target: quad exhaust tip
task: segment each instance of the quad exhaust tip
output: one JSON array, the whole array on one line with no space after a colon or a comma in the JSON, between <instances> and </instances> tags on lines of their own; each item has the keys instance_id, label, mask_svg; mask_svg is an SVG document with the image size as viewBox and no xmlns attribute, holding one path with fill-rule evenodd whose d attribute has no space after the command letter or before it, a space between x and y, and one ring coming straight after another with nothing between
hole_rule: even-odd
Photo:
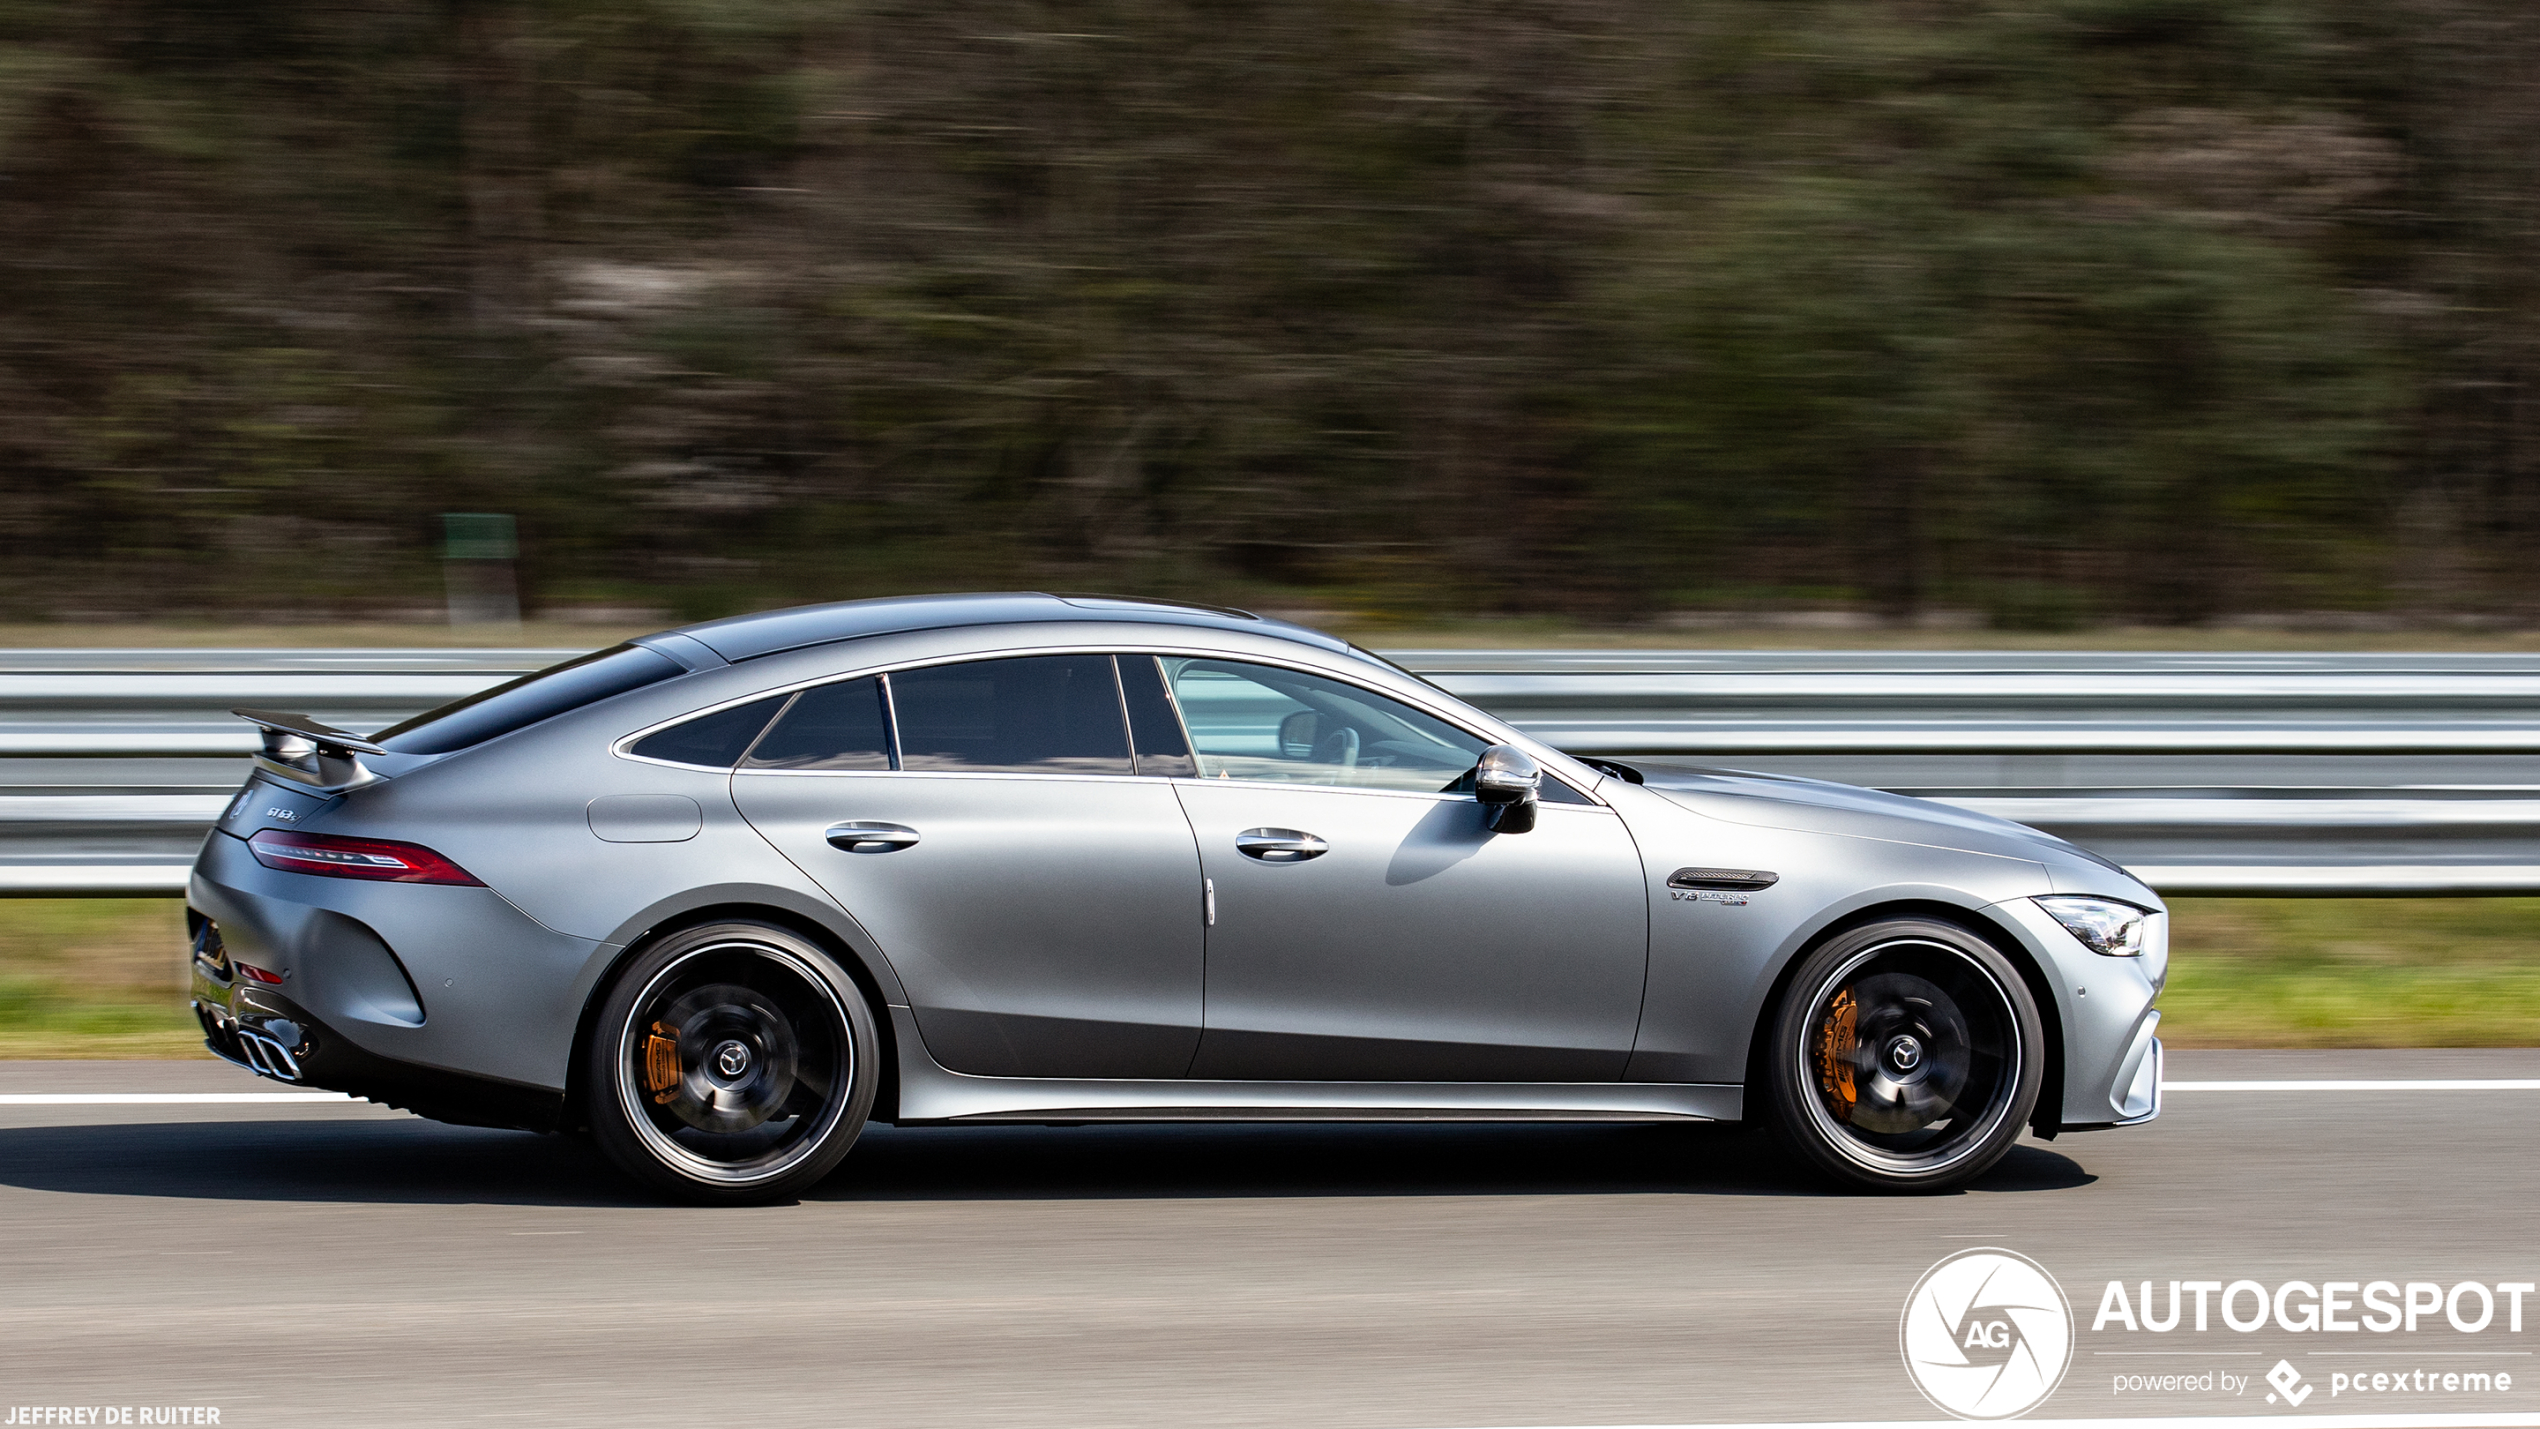
<instances>
[{"instance_id":1,"label":"quad exhaust tip","mask_svg":"<svg viewBox=\"0 0 2540 1429\"><path fill-rule=\"evenodd\" d=\"M270 1078L295 1083L303 1081L303 1073L291 1051L277 1040L241 1026L236 1031L237 1041L242 1054L252 1070Z\"/></svg>"}]
</instances>

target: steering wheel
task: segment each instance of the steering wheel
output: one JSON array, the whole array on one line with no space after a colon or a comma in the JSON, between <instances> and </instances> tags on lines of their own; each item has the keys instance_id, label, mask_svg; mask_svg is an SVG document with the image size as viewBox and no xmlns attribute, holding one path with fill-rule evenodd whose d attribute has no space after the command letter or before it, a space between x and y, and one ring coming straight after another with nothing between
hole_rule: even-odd
<instances>
[{"instance_id":1,"label":"steering wheel","mask_svg":"<svg viewBox=\"0 0 2540 1429\"><path fill-rule=\"evenodd\" d=\"M1336 767L1344 771L1355 771L1361 745L1360 736L1354 728L1344 726L1318 740L1310 756L1313 762Z\"/></svg>"}]
</instances>

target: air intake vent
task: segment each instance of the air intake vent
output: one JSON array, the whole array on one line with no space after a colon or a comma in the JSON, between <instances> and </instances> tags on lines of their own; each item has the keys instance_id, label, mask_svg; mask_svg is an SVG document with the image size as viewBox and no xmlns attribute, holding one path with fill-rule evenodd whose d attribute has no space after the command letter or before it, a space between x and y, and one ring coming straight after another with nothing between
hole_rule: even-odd
<instances>
[{"instance_id":1,"label":"air intake vent","mask_svg":"<svg viewBox=\"0 0 2540 1429\"><path fill-rule=\"evenodd\" d=\"M1755 891L1767 888L1778 882L1778 874L1769 871L1708 868L1683 868L1673 873L1666 882L1671 889L1692 890Z\"/></svg>"}]
</instances>

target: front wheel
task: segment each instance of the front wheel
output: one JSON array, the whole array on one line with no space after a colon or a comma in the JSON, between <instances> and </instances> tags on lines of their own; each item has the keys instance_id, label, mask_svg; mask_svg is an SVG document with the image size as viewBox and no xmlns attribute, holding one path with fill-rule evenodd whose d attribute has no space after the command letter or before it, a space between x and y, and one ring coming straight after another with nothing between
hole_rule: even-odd
<instances>
[{"instance_id":1,"label":"front wheel","mask_svg":"<svg viewBox=\"0 0 2540 1429\"><path fill-rule=\"evenodd\" d=\"M1983 1173L2007 1154L2037 1102L2045 1061L2042 1020L2024 980L2004 956L1983 940L1948 923L1901 918L1848 931L1811 954L1797 971L1771 1034L1765 1086L1776 1131L1804 1158L1846 1184L1879 1191L1937 1191L1956 1187Z\"/></svg>"},{"instance_id":2,"label":"front wheel","mask_svg":"<svg viewBox=\"0 0 2540 1429\"><path fill-rule=\"evenodd\" d=\"M664 939L629 965L604 1001L590 1044L586 1074L594 1140L620 1169L670 1195L707 1204L749 1204L784 1199L809 1188L835 1167L861 1131L875 1095L877 1041L869 1010L851 981L821 949L790 932L765 923L729 922L683 930Z\"/></svg>"}]
</instances>

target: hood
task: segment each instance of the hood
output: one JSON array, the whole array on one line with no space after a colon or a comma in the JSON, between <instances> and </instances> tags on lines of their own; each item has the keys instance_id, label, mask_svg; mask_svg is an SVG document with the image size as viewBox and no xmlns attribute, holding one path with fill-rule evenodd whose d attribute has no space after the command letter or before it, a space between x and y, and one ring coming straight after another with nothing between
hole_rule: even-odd
<instances>
[{"instance_id":1,"label":"hood","mask_svg":"<svg viewBox=\"0 0 2540 1429\"><path fill-rule=\"evenodd\" d=\"M1792 776L1634 762L1631 767L1650 791L1708 818L1748 826L1865 837L2038 861L2053 871L2086 865L2088 882L2103 883L2107 872L2137 883L2122 867L2063 839L2016 822L1938 802L1820 780Z\"/></svg>"}]
</instances>

